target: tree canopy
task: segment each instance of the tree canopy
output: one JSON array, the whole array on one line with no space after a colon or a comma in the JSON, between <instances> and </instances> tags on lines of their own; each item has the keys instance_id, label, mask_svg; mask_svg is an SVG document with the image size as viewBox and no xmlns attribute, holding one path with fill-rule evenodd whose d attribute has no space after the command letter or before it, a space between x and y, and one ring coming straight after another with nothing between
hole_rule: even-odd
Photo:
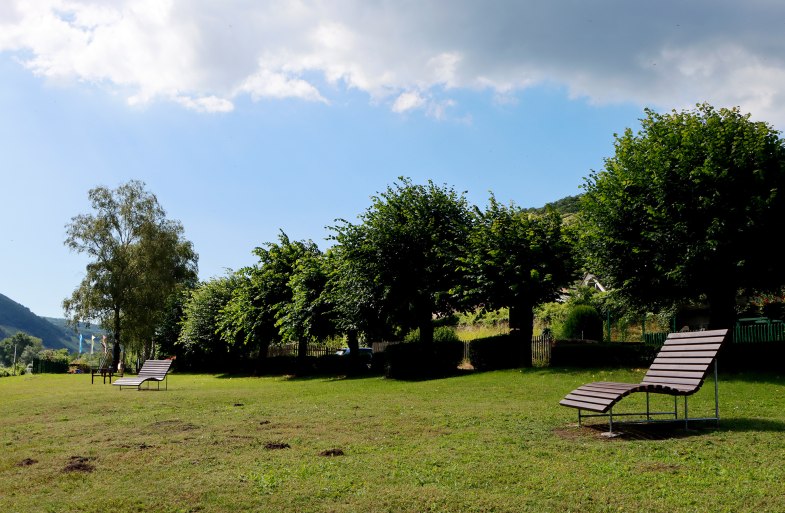
<instances>
[{"instance_id":1,"label":"tree canopy","mask_svg":"<svg viewBox=\"0 0 785 513\"><path fill-rule=\"evenodd\" d=\"M99 187L90 190L88 196L94 213L76 215L66 227L66 245L73 251L84 253L90 258L84 279L70 297L63 302L66 315L73 323L94 321L112 332L114 340L114 366L118 364L121 338L121 332L125 332L123 341L140 347L152 339L168 298L180 285L196 282L197 256L190 242L183 237L183 228L179 221L169 220L155 195L146 190L143 182L133 180L114 189Z\"/></svg>"},{"instance_id":2,"label":"tree canopy","mask_svg":"<svg viewBox=\"0 0 785 513\"><path fill-rule=\"evenodd\" d=\"M534 307L540 303L554 299L560 288L568 285L573 277L573 266L571 246L563 235L561 217L555 210L549 208L542 214L528 213L513 205L506 206L499 204L492 195L485 211L476 210L476 223L469 237L469 249L463 261L466 272L465 291L471 305L477 304L490 310L508 307L511 334L520 338L521 362L527 366L531 364L531 347L528 341L532 339Z\"/></svg>"},{"instance_id":3,"label":"tree canopy","mask_svg":"<svg viewBox=\"0 0 785 513\"><path fill-rule=\"evenodd\" d=\"M359 216L360 224L353 224L343 220L333 228L336 233L334 238L342 248L342 257L348 261L347 266L362 283L361 290L371 293L367 310L376 309L380 317L405 329L419 328L421 340L426 343L433 340L433 314L449 313L460 304L453 291L460 281L458 259L463 253L465 241L471 226L471 215L465 196L446 186L438 186L429 180L428 185L417 185L405 178L399 178L400 182L388 187L384 192L372 198L372 205Z\"/></svg>"},{"instance_id":4,"label":"tree canopy","mask_svg":"<svg viewBox=\"0 0 785 513\"><path fill-rule=\"evenodd\" d=\"M606 160L604 170L590 174L584 186L586 193L582 198L583 244L590 267L631 304L638 306L669 306L684 300L705 298L711 308L711 325L726 327L733 321L736 294L741 289L779 288L785 281L785 270L778 256L767 245L776 234L785 215L785 148L778 132L764 122L755 122L735 109L716 109L703 103L692 110L662 114L647 110L638 134L629 129L615 139L615 154Z\"/></svg>"}]
</instances>

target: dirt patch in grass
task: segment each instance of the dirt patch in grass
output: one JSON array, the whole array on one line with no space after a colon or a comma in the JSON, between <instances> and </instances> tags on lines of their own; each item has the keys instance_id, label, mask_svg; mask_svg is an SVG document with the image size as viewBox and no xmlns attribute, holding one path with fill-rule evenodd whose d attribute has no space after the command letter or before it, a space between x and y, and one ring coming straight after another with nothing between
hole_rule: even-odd
<instances>
[{"instance_id":1,"label":"dirt patch in grass","mask_svg":"<svg viewBox=\"0 0 785 513\"><path fill-rule=\"evenodd\" d=\"M89 473L94 471L95 467L88 462L92 459L88 457L76 456L72 456L69 461L64 468L62 472L82 472Z\"/></svg>"},{"instance_id":2,"label":"dirt patch in grass","mask_svg":"<svg viewBox=\"0 0 785 513\"><path fill-rule=\"evenodd\" d=\"M283 442L267 442L264 446L265 449L269 450L286 449L290 448L290 444Z\"/></svg>"},{"instance_id":3,"label":"dirt patch in grass","mask_svg":"<svg viewBox=\"0 0 785 513\"><path fill-rule=\"evenodd\" d=\"M575 440L579 439L584 438L591 435L591 431L586 429L585 427L579 427L577 425L573 426L559 428L555 428L553 431L554 434L560 438L567 440Z\"/></svg>"},{"instance_id":4,"label":"dirt patch in grass","mask_svg":"<svg viewBox=\"0 0 785 513\"><path fill-rule=\"evenodd\" d=\"M319 454L320 456L329 457L343 456L345 453L342 449L338 448L332 448L334 449L330 449L320 452Z\"/></svg>"},{"instance_id":5,"label":"dirt patch in grass","mask_svg":"<svg viewBox=\"0 0 785 513\"><path fill-rule=\"evenodd\" d=\"M39 462L36 459L26 458L25 459L17 463L16 466L21 467L30 466L35 464Z\"/></svg>"},{"instance_id":6,"label":"dirt patch in grass","mask_svg":"<svg viewBox=\"0 0 785 513\"><path fill-rule=\"evenodd\" d=\"M263 420L259 422L259 425L268 425L272 422L268 420Z\"/></svg>"},{"instance_id":7,"label":"dirt patch in grass","mask_svg":"<svg viewBox=\"0 0 785 513\"><path fill-rule=\"evenodd\" d=\"M241 403L238 402L233 404L234 407L243 407L244 405L245 404Z\"/></svg>"},{"instance_id":8,"label":"dirt patch in grass","mask_svg":"<svg viewBox=\"0 0 785 513\"><path fill-rule=\"evenodd\" d=\"M197 425L181 421L176 419L172 420L159 421L151 424L151 428L158 430L181 431L188 431L195 430L199 428Z\"/></svg>"}]
</instances>

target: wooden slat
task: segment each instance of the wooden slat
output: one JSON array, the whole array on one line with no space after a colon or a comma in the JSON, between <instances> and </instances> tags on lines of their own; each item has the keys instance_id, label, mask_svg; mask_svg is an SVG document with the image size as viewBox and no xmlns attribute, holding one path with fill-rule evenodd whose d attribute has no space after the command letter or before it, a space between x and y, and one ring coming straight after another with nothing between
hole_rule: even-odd
<instances>
[{"instance_id":1,"label":"wooden slat","mask_svg":"<svg viewBox=\"0 0 785 513\"><path fill-rule=\"evenodd\" d=\"M676 332L668 334L668 339L687 339L691 338L712 337L719 337L723 338L726 336L728 329L720 329L722 330L717 330L685 332Z\"/></svg>"},{"instance_id":2,"label":"wooden slat","mask_svg":"<svg viewBox=\"0 0 785 513\"><path fill-rule=\"evenodd\" d=\"M653 364L687 364L704 365L708 366L712 363L714 359L710 357L706 357L705 355L696 356L677 354L670 354L666 355L659 355L653 362Z\"/></svg>"},{"instance_id":3,"label":"wooden slat","mask_svg":"<svg viewBox=\"0 0 785 513\"><path fill-rule=\"evenodd\" d=\"M667 370L650 370L646 375L646 377L656 376L661 377L686 378L693 379L702 380L706 372L698 371L689 371Z\"/></svg>"},{"instance_id":4,"label":"wooden slat","mask_svg":"<svg viewBox=\"0 0 785 513\"><path fill-rule=\"evenodd\" d=\"M696 386L701 385L702 379L677 378L665 377L653 377L649 378L647 377L642 380L642 384L648 384L650 383L671 385L675 384L684 385Z\"/></svg>"},{"instance_id":5,"label":"wooden slat","mask_svg":"<svg viewBox=\"0 0 785 513\"><path fill-rule=\"evenodd\" d=\"M587 389L580 388L572 391L570 394L591 397L610 398L610 399L618 397L618 392L599 391Z\"/></svg>"},{"instance_id":6,"label":"wooden slat","mask_svg":"<svg viewBox=\"0 0 785 513\"><path fill-rule=\"evenodd\" d=\"M708 365L703 364L699 365L695 365L690 363L686 364L682 363L655 363L651 365L650 370L657 370L662 371L671 370L698 371L704 373L708 370Z\"/></svg>"},{"instance_id":7,"label":"wooden slat","mask_svg":"<svg viewBox=\"0 0 785 513\"><path fill-rule=\"evenodd\" d=\"M569 394L564 398L570 400L579 402L583 402L600 405L604 407L613 404L616 400L613 398L599 398L595 397L583 396L573 394Z\"/></svg>"},{"instance_id":8,"label":"wooden slat","mask_svg":"<svg viewBox=\"0 0 785 513\"><path fill-rule=\"evenodd\" d=\"M718 342L717 344L706 344L684 345L679 345L663 346L661 350L659 354L673 352L696 351L714 351L715 355L721 346Z\"/></svg>"},{"instance_id":9,"label":"wooden slat","mask_svg":"<svg viewBox=\"0 0 785 513\"><path fill-rule=\"evenodd\" d=\"M564 399L560 403L561 405L593 411L603 413L605 409L596 405L590 403L580 402Z\"/></svg>"},{"instance_id":10,"label":"wooden slat","mask_svg":"<svg viewBox=\"0 0 785 513\"><path fill-rule=\"evenodd\" d=\"M672 345L676 344L685 345L689 345L705 343L722 343L724 337L695 337L697 338L666 339L663 345Z\"/></svg>"}]
</instances>

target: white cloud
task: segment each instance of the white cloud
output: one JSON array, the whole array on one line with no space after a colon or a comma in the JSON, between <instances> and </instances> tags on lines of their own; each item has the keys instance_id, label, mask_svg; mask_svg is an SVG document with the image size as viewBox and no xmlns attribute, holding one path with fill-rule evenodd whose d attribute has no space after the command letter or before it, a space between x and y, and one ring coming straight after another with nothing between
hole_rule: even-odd
<instances>
[{"instance_id":1,"label":"white cloud","mask_svg":"<svg viewBox=\"0 0 785 513\"><path fill-rule=\"evenodd\" d=\"M398 96L392 105L392 109L394 112L401 113L416 109L424 105L425 101L417 92L405 92Z\"/></svg>"},{"instance_id":2,"label":"white cloud","mask_svg":"<svg viewBox=\"0 0 785 513\"><path fill-rule=\"evenodd\" d=\"M226 111L238 96L247 95L256 100L289 98L328 103L323 86L356 89L399 113L418 109L437 118L443 115L457 89L490 90L499 103L514 102L519 91L541 83L562 85L574 97L597 103L629 102L669 109L707 100L718 105L737 105L764 119L785 124L785 38L781 38L785 4L768 0L708 0L647 2L564 0L417 1L383 2L364 0L325 2L314 0L224 0L4 0L0 5L0 51L14 52L33 73L52 80L91 83L129 93L129 103L166 99L203 112Z\"/></svg>"}]
</instances>

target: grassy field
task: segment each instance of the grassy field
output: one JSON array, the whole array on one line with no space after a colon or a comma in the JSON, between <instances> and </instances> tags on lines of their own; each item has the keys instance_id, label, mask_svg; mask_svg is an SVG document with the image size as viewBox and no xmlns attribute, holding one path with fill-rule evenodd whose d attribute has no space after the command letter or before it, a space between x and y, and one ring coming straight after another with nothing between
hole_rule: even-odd
<instances>
[{"instance_id":1,"label":"grassy field","mask_svg":"<svg viewBox=\"0 0 785 513\"><path fill-rule=\"evenodd\" d=\"M639 381L639 371L576 371L539 369L473 374L435 381L399 382L379 378L321 379L246 378L171 374L168 391L139 391L91 383L85 375L41 375L0 379L0 512L82 511L207 512L230 511L487 512L783 512L785 508L785 377L734 375L721 378L722 426L685 431L671 426L629 429L620 438L602 438L600 425L578 428L575 410L559 407L558 400L574 387L591 380ZM700 415L712 412L712 387L706 387L690 403L691 414ZM622 402L628 409L642 406L640 393Z\"/></svg>"}]
</instances>

